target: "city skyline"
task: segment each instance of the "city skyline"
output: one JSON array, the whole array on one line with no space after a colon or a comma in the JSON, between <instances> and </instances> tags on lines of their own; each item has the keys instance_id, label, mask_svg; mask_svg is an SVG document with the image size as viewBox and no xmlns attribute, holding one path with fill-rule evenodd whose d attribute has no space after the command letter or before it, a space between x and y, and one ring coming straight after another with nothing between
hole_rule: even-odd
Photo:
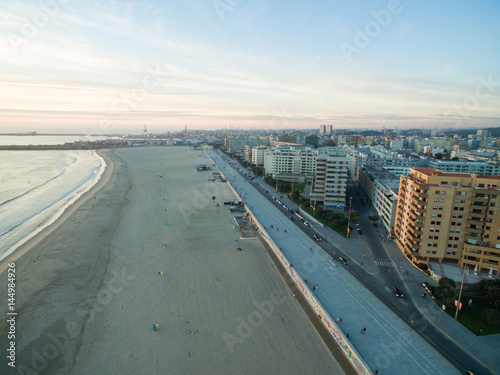
<instances>
[{"instance_id":1,"label":"city skyline","mask_svg":"<svg viewBox=\"0 0 500 375\"><path fill-rule=\"evenodd\" d=\"M0 72L0 132L35 131L54 131L97 134L142 131L144 124L152 131L189 129L254 128L272 129L317 128L324 123L347 129L414 128L483 128L500 126L500 88L499 49L495 48L500 32L496 19L500 5L493 1L474 3L394 1L360 1L345 5L339 1L323 1L313 6L260 1L224 0L207 2L191 1L181 3L96 1L86 4L62 0L50 0L30 4L20 1L8 2L0 11L0 58L2 68Z\"/></svg>"}]
</instances>

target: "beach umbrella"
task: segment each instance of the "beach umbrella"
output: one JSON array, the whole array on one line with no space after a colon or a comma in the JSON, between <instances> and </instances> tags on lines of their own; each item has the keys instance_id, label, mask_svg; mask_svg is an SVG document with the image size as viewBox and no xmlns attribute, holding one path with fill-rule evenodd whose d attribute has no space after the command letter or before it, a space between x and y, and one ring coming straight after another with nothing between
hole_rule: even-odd
<instances>
[{"instance_id":1,"label":"beach umbrella","mask_svg":"<svg viewBox=\"0 0 500 375\"><path fill-rule=\"evenodd\" d=\"M161 271L160 271L157 273L161 276L163 276L163 272Z\"/></svg>"},{"instance_id":2,"label":"beach umbrella","mask_svg":"<svg viewBox=\"0 0 500 375\"><path fill-rule=\"evenodd\" d=\"M476 265L474 269L474 273L477 274L478 270L478 265Z\"/></svg>"}]
</instances>

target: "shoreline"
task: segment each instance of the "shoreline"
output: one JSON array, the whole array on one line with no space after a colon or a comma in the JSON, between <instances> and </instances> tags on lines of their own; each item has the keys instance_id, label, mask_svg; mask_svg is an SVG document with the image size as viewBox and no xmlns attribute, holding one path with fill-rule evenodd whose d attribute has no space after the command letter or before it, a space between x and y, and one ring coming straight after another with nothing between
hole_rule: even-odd
<instances>
[{"instance_id":1,"label":"shoreline","mask_svg":"<svg viewBox=\"0 0 500 375\"><path fill-rule=\"evenodd\" d=\"M8 265L10 263L14 262L30 250L46 237L52 233L86 201L93 195L97 193L103 187L109 182L115 168L114 160L104 152L99 152L102 150L96 150L96 153L103 158L106 164L104 170L99 179L89 190L84 193L74 202L64 209L63 213L51 224L46 227L33 237L28 240L0 261L0 274L4 272Z\"/></svg>"}]
</instances>

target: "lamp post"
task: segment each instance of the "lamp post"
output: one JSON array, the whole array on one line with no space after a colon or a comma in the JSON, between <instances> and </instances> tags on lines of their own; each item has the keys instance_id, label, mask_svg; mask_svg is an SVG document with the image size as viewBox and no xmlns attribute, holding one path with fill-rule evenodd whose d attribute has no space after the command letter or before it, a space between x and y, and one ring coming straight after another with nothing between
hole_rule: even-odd
<instances>
[{"instance_id":1,"label":"lamp post","mask_svg":"<svg viewBox=\"0 0 500 375\"><path fill-rule=\"evenodd\" d=\"M456 311L455 318L456 321L458 317L458 312L459 310L461 297L463 286L465 276L465 272L467 268L467 264L466 262L468 259L468 252L466 247L465 251L466 253L464 260L464 268L463 272L461 285L459 293Z\"/></svg>"},{"instance_id":2,"label":"lamp post","mask_svg":"<svg viewBox=\"0 0 500 375\"><path fill-rule=\"evenodd\" d=\"M347 234L347 238L351 237L350 236L350 219L351 211L352 201L352 197L350 197L349 211L348 215L348 219Z\"/></svg>"}]
</instances>

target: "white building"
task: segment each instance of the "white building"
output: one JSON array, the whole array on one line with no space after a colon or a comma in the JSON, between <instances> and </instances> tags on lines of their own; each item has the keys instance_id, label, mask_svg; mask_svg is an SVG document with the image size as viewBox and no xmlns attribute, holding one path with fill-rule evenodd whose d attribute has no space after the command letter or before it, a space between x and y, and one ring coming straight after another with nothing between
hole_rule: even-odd
<instances>
[{"instance_id":1,"label":"white building","mask_svg":"<svg viewBox=\"0 0 500 375\"><path fill-rule=\"evenodd\" d=\"M265 154L268 151L272 149L269 147L264 146L261 146L257 147L253 147L251 153L251 163L257 166L264 166Z\"/></svg>"},{"instance_id":2,"label":"white building","mask_svg":"<svg viewBox=\"0 0 500 375\"><path fill-rule=\"evenodd\" d=\"M463 161L433 160L429 162L429 168L439 170L446 173L475 173L479 175L500 175L500 166L491 163L479 161Z\"/></svg>"},{"instance_id":3,"label":"white building","mask_svg":"<svg viewBox=\"0 0 500 375\"><path fill-rule=\"evenodd\" d=\"M300 174L308 176L309 175L314 175L316 166L316 162L318 151L312 148L301 146L279 146L265 152L264 161L265 175L274 175L293 174L295 175Z\"/></svg>"},{"instance_id":4,"label":"white building","mask_svg":"<svg viewBox=\"0 0 500 375\"><path fill-rule=\"evenodd\" d=\"M375 179L374 183L373 202L374 211L379 215L382 225L384 226L388 233L391 233L391 228L394 228L397 205L399 185L399 179L396 178L392 179Z\"/></svg>"},{"instance_id":5,"label":"white building","mask_svg":"<svg viewBox=\"0 0 500 375\"><path fill-rule=\"evenodd\" d=\"M316 170L314 182L311 194L311 204L322 204L327 209L331 209L344 210L346 203L346 190L348 171L348 161L344 150L337 148L322 148L316 160Z\"/></svg>"}]
</instances>

